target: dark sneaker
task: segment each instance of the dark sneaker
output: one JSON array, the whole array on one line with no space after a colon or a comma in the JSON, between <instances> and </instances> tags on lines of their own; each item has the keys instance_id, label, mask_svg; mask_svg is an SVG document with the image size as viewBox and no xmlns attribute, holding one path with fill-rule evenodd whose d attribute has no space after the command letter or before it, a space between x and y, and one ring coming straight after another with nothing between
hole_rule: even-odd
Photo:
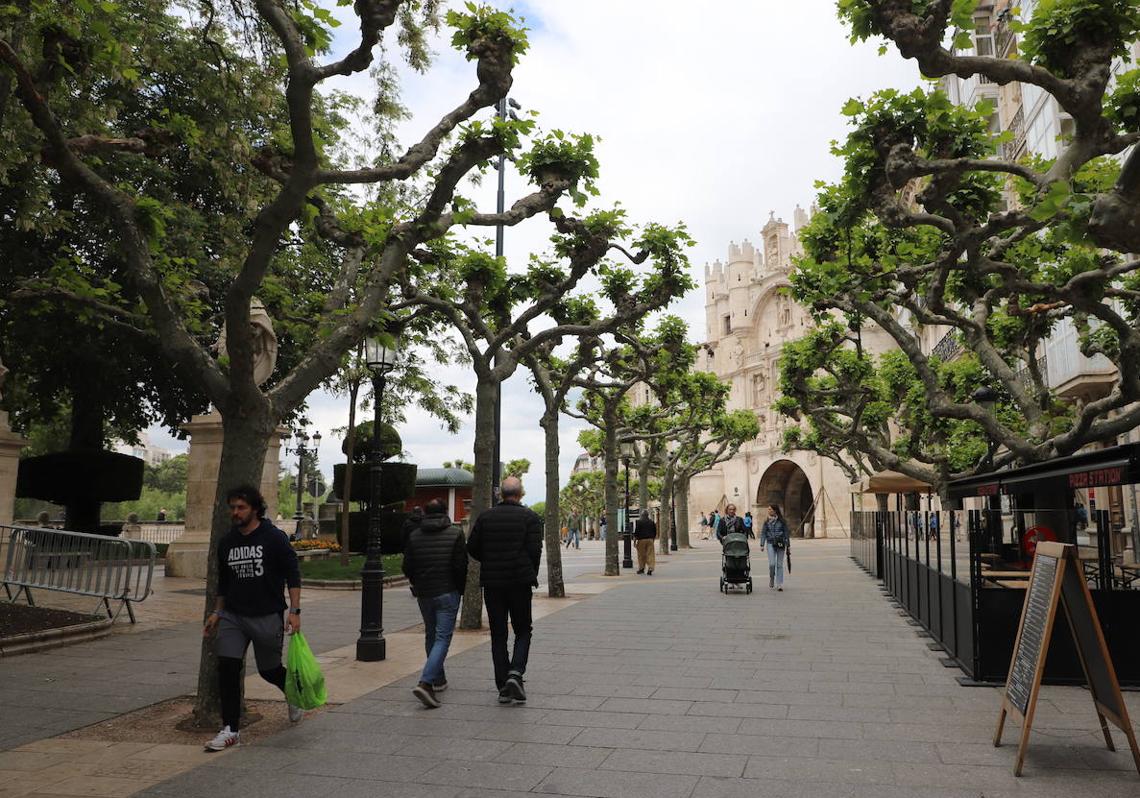
<instances>
[{"instance_id":1,"label":"dark sneaker","mask_svg":"<svg viewBox=\"0 0 1140 798\"><path fill-rule=\"evenodd\" d=\"M432 685L421 682L411 692L428 708L437 708L442 705L436 696Z\"/></svg>"},{"instance_id":2,"label":"dark sneaker","mask_svg":"<svg viewBox=\"0 0 1140 798\"><path fill-rule=\"evenodd\" d=\"M636 574L642 574L645 572L644 569L638 569L636 572Z\"/></svg>"},{"instance_id":3,"label":"dark sneaker","mask_svg":"<svg viewBox=\"0 0 1140 798\"><path fill-rule=\"evenodd\" d=\"M523 687L523 679L521 675L513 672L511 672L508 677L505 685L504 690L511 698L518 702L525 702L527 699L525 691Z\"/></svg>"},{"instance_id":4,"label":"dark sneaker","mask_svg":"<svg viewBox=\"0 0 1140 798\"><path fill-rule=\"evenodd\" d=\"M648 569L647 575L653 575L653 571L651 568L649 571Z\"/></svg>"},{"instance_id":5,"label":"dark sneaker","mask_svg":"<svg viewBox=\"0 0 1140 798\"><path fill-rule=\"evenodd\" d=\"M441 682L432 684L433 691L436 693L444 692L447 688L448 684L445 680Z\"/></svg>"},{"instance_id":6,"label":"dark sneaker","mask_svg":"<svg viewBox=\"0 0 1140 798\"><path fill-rule=\"evenodd\" d=\"M513 700L513 696L506 686L505 686L499 690L498 697L498 702L501 704L510 704Z\"/></svg>"},{"instance_id":7,"label":"dark sneaker","mask_svg":"<svg viewBox=\"0 0 1140 798\"><path fill-rule=\"evenodd\" d=\"M781 585L777 587L777 591L782 593L783 589L782 585Z\"/></svg>"}]
</instances>

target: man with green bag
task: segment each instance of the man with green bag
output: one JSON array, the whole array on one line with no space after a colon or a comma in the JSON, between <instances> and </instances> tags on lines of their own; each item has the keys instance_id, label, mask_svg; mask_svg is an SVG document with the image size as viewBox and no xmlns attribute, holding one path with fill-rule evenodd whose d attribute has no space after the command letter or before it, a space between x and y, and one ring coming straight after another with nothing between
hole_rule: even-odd
<instances>
[{"instance_id":1,"label":"man with green bag","mask_svg":"<svg viewBox=\"0 0 1140 798\"><path fill-rule=\"evenodd\" d=\"M281 652L284 633L296 634L300 631L300 603L301 581L298 559L286 534L265 518L266 504L256 487L246 485L229 490L227 498L234 527L219 543L217 551L218 587L215 609L205 621L203 637L215 636L223 728L206 746L207 751L219 751L239 744L242 670L247 649L252 641L259 674L264 679L285 691L287 671L282 665ZM303 718L303 708L289 703L289 720L296 723ZM283 621L282 615L287 607L284 596L287 585L289 594L288 612Z\"/></svg>"}]
</instances>

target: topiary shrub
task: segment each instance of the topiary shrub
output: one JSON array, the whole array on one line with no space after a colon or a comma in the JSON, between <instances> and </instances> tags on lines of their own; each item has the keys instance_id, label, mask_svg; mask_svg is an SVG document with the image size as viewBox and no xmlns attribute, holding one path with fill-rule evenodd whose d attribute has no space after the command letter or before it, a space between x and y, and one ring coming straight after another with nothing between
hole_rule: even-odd
<instances>
[{"instance_id":1,"label":"topiary shrub","mask_svg":"<svg viewBox=\"0 0 1140 798\"><path fill-rule=\"evenodd\" d=\"M145 466L142 459L119 453L106 451L63 451L20 460L16 490L17 497L43 500L67 506L67 528L73 531L100 533L99 510L101 502L134 501L141 496ZM107 529L114 534L118 534L118 530Z\"/></svg>"}]
</instances>

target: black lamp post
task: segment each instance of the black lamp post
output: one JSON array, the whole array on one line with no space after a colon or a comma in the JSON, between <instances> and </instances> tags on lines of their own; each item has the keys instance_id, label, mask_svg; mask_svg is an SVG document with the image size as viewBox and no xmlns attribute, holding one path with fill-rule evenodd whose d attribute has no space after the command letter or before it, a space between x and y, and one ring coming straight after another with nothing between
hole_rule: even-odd
<instances>
[{"instance_id":1,"label":"black lamp post","mask_svg":"<svg viewBox=\"0 0 1140 798\"><path fill-rule=\"evenodd\" d=\"M999 398L997 391L988 386L981 386L972 393L972 398L987 414L992 412ZM987 457L984 465L987 472L994 469L994 456L996 449L996 443L987 431Z\"/></svg>"},{"instance_id":2,"label":"black lamp post","mask_svg":"<svg viewBox=\"0 0 1140 798\"><path fill-rule=\"evenodd\" d=\"M500 483L502 478L501 443L501 413L502 405L501 398L502 386L500 382L496 391L494 417L494 444L492 482L493 501L500 499ZM500 154L497 165L498 177L497 200L497 213L501 217L505 210L505 154ZM496 104L496 114L498 118L505 121L508 117L517 120L518 118L513 109L521 109L520 104L516 101L505 97ZM504 224L501 222L496 225L496 257L501 258L504 253Z\"/></svg>"},{"instance_id":3,"label":"black lamp post","mask_svg":"<svg viewBox=\"0 0 1140 798\"><path fill-rule=\"evenodd\" d=\"M624 527L623 532L624 546L622 568L632 569L634 565L632 557L632 526L630 522L629 475L630 460L636 453L636 445L631 442L620 443L621 457L625 471Z\"/></svg>"},{"instance_id":4,"label":"black lamp post","mask_svg":"<svg viewBox=\"0 0 1140 798\"><path fill-rule=\"evenodd\" d=\"M386 658L386 644L382 633L383 599L382 591L383 571L381 544L381 452L380 439L382 402L387 376L396 367L397 345L390 345L377 337L365 341L366 364L372 372L374 391L374 419L372 448L369 460L370 482L369 521L366 559L361 572L362 591L361 596L361 625L356 652L356 661L380 661Z\"/></svg>"},{"instance_id":5,"label":"black lamp post","mask_svg":"<svg viewBox=\"0 0 1140 798\"><path fill-rule=\"evenodd\" d=\"M294 537L297 541L302 539L303 508L302 497L306 482L306 455L315 452L319 445L322 437L319 430L312 435L313 446L310 450L307 445L310 437L304 429L298 429L295 434L295 446L298 457L298 472L296 490L296 501L294 519L295 525Z\"/></svg>"}]
</instances>

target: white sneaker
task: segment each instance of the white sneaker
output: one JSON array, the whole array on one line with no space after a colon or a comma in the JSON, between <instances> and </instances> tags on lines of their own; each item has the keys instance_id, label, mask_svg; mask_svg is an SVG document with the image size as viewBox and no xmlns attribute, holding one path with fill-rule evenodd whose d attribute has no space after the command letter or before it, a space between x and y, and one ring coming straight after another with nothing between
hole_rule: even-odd
<instances>
[{"instance_id":1,"label":"white sneaker","mask_svg":"<svg viewBox=\"0 0 1140 798\"><path fill-rule=\"evenodd\" d=\"M240 732L231 731L229 726L227 725L210 741L205 746L206 751L221 751L240 744Z\"/></svg>"},{"instance_id":2,"label":"white sneaker","mask_svg":"<svg viewBox=\"0 0 1140 798\"><path fill-rule=\"evenodd\" d=\"M304 709L298 706L293 705L291 704L287 704L288 708L288 718L291 723L297 723L303 719L304 715Z\"/></svg>"}]
</instances>

